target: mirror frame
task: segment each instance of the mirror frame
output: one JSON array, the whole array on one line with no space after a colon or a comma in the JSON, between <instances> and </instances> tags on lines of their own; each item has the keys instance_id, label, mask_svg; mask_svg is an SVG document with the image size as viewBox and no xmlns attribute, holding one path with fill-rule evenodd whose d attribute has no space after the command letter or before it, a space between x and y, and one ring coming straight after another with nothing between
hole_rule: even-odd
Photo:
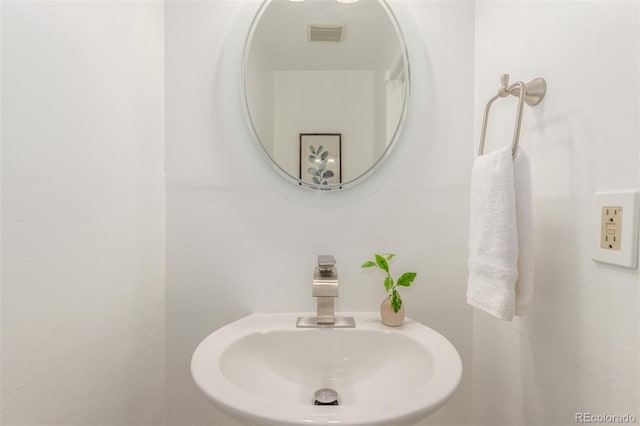
<instances>
[{"instance_id":1,"label":"mirror frame","mask_svg":"<svg viewBox=\"0 0 640 426\"><path fill-rule=\"evenodd\" d=\"M299 178L293 176L283 169L271 156L263 144L253 122L247 96L247 66L250 48L257 26L266 9L272 1L285 1L283 0L264 0L251 22L246 38L243 49L241 71L241 100L246 121L255 144L262 155L274 170L288 181L300 187L310 190L318 190L324 192L331 192L352 187L362 182L378 170L391 154L402 132L406 118L411 89L411 73L409 60L408 49L403 32L395 15L386 0L376 0L386 12L396 32L398 39L401 44L401 54L404 64L405 81L406 81L404 101L400 118L391 138L383 154L366 171L356 178L344 183L323 186L303 181Z\"/></svg>"}]
</instances>

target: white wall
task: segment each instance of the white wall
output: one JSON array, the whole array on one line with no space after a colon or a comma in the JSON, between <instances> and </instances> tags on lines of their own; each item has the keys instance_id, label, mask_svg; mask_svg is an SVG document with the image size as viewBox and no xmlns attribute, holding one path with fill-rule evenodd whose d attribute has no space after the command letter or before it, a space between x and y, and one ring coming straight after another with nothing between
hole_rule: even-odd
<instances>
[{"instance_id":1,"label":"white wall","mask_svg":"<svg viewBox=\"0 0 640 426\"><path fill-rule=\"evenodd\" d=\"M292 176L299 177L300 148L299 133L341 133L342 182L351 181L365 173L373 163L374 115L374 71L275 71L274 76L274 157L280 166Z\"/></svg>"},{"instance_id":2,"label":"white wall","mask_svg":"<svg viewBox=\"0 0 640 426\"><path fill-rule=\"evenodd\" d=\"M472 310L465 304L468 207L468 177L472 159L472 122L474 6L472 2L399 1L391 3L405 32L414 77L406 127L389 161L372 177L360 185L344 191L327 193L302 190L274 173L255 148L242 113L239 85L243 39L259 2L218 1L214 2L180 1L165 4L166 32L167 242L167 425L223 425L235 424L202 397L190 378L189 362L196 345L216 328L255 311L312 311L311 278L317 254L334 253L339 263L341 286L338 310L377 310L384 295L381 276L362 272L358 266L376 251L394 251L398 256L392 264L396 272L414 269L419 273L416 285L405 293L408 315L442 332L456 345L465 362L464 382L455 397L425 424L471 424L470 386Z\"/></svg>"},{"instance_id":3,"label":"white wall","mask_svg":"<svg viewBox=\"0 0 640 426\"><path fill-rule=\"evenodd\" d=\"M599 226L592 219L592 194L597 191L640 188L639 67L640 21L639 2L477 2L476 6L475 124L477 142L484 106L498 88L500 74L510 71L513 81L544 77L549 85L545 101L536 108L526 107L521 141L531 158L533 180L536 289L532 314L507 324L478 311L474 316L474 420L477 425L575 425L575 412L633 414L640 419L640 353L639 272L592 262L592 239ZM498 100L492 118L491 148L510 143L515 101Z\"/></svg>"},{"instance_id":4,"label":"white wall","mask_svg":"<svg viewBox=\"0 0 640 426\"><path fill-rule=\"evenodd\" d=\"M158 425L163 423L164 235L163 126L163 4L158 2L58 2L2 1L2 34L2 265L2 416L4 425Z\"/></svg>"}]
</instances>

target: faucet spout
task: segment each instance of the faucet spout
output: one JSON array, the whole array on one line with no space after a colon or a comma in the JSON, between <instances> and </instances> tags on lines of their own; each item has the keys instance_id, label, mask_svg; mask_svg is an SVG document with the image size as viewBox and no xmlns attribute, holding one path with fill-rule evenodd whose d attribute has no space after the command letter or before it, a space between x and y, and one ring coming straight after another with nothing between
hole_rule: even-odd
<instances>
[{"instance_id":1,"label":"faucet spout","mask_svg":"<svg viewBox=\"0 0 640 426\"><path fill-rule=\"evenodd\" d=\"M315 266L313 278L312 293L313 297L338 297L339 294L338 289L338 274L336 266L335 267L336 262L333 256L318 256L318 266ZM321 258L322 260L325 263L321 263Z\"/></svg>"}]
</instances>

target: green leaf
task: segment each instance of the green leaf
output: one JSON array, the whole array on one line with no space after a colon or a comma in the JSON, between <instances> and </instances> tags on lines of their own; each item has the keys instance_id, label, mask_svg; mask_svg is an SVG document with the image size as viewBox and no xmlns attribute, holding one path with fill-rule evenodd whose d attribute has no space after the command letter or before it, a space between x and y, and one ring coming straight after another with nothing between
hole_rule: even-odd
<instances>
[{"instance_id":1,"label":"green leaf","mask_svg":"<svg viewBox=\"0 0 640 426\"><path fill-rule=\"evenodd\" d=\"M391 260L394 256L395 258L395 254L389 253L386 254L382 256L388 261Z\"/></svg>"},{"instance_id":2,"label":"green leaf","mask_svg":"<svg viewBox=\"0 0 640 426\"><path fill-rule=\"evenodd\" d=\"M401 286L408 287L412 284L415 279L417 274L414 272L407 272L402 275L398 280L397 285Z\"/></svg>"},{"instance_id":3,"label":"green leaf","mask_svg":"<svg viewBox=\"0 0 640 426\"><path fill-rule=\"evenodd\" d=\"M320 183L320 182L319 178L314 176L313 179L312 177L313 183L314 183L319 185Z\"/></svg>"},{"instance_id":4,"label":"green leaf","mask_svg":"<svg viewBox=\"0 0 640 426\"><path fill-rule=\"evenodd\" d=\"M321 174L326 168L327 164L326 162L322 162L322 164L321 162L318 169Z\"/></svg>"},{"instance_id":5,"label":"green leaf","mask_svg":"<svg viewBox=\"0 0 640 426\"><path fill-rule=\"evenodd\" d=\"M311 155L308 157L308 161L314 163L316 162L316 156L312 155Z\"/></svg>"},{"instance_id":6,"label":"green leaf","mask_svg":"<svg viewBox=\"0 0 640 426\"><path fill-rule=\"evenodd\" d=\"M367 268L371 267L376 266L376 263L372 261L365 261L361 266L361 268Z\"/></svg>"},{"instance_id":7,"label":"green leaf","mask_svg":"<svg viewBox=\"0 0 640 426\"><path fill-rule=\"evenodd\" d=\"M322 173L322 177L326 179L333 177L334 175L333 171L329 170L327 170Z\"/></svg>"},{"instance_id":8,"label":"green leaf","mask_svg":"<svg viewBox=\"0 0 640 426\"><path fill-rule=\"evenodd\" d=\"M391 276L387 276L384 281L384 282L385 289L387 292L390 291L394 284L393 279ZM394 291L395 293L395 290Z\"/></svg>"},{"instance_id":9,"label":"green leaf","mask_svg":"<svg viewBox=\"0 0 640 426\"><path fill-rule=\"evenodd\" d=\"M324 146L320 145L317 150L316 153L317 155L318 153L318 155L322 153L323 149L323 147Z\"/></svg>"},{"instance_id":10,"label":"green leaf","mask_svg":"<svg viewBox=\"0 0 640 426\"><path fill-rule=\"evenodd\" d=\"M389 273L389 267L386 259L382 256L378 254L375 254L375 257L376 263L380 269L381 269Z\"/></svg>"},{"instance_id":11,"label":"green leaf","mask_svg":"<svg viewBox=\"0 0 640 426\"><path fill-rule=\"evenodd\" d=\"M326 151L321 154L321 158L322 160L326 160L329 154L329 153L330 152Z\"/></svg>"},{"instance_id":12,"label":"green leaf","mask_svg":"<svg viewBox=\"0 0 640 426\"><path fill-rule=\"evenodd\" d=\"M396 313L401 309L402 305L402 300L399 293L395 290L392 293L391 297L390 304L395 313Z\"/></svg>"},{"instance_id":13,"label":"green leaf","mask_svg":"<svg viewBox=\"0 0 640 426\"><path fill-rule=\"evenodd\" d=\"M317 151L316 151L314 146L312 145L310 145L310 149L313 154L317 154L319 152Z\"/></svg>"},{"instance_id":14,"label":"green leaf","mask_svg":"<svg viewBox=\"0 0 640 426\"><path fill-rule=\"evenodd\" d=\"M312 176L320 177L320 174L318 170L314 168L309 168L308 167L307 172Z\"/></svg>"}]
</instances>

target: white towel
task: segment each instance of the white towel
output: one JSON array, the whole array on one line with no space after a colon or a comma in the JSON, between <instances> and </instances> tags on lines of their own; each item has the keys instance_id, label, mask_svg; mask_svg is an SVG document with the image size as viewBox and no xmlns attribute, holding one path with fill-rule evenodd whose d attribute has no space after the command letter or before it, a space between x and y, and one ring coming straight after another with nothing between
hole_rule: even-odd
<instances>
[{"instance_id":1,"label":"white towel","mask_svg":"<svg viewBox=\"0 0 640 426\"><path fill-rule=\"evenodd\" d=\"M487 312L503 320L512 320L515 313L524 314L529 306L533 285L533 266L531 244L531 192L529 162L525 153L520 148L514 157L511 148L507 146L490 154L479 156L473 166L471 188L471 215L469 237L469 277L467 293L467 302L471 305ZM519 268L522 275L519 280Z\"/></svg>"},{"instance_id":2,"label":"white towel","mask_svg":"<svg viewBox=\"0 0 640 426\"><path fill-rule=\"evenodd\" d=\"M533 295L534 281L533 231L532 210L532 196L530 163L528 156L519 146L513 158L514 178L514 185L516 196L516 220L517 224L519 253L518 260L518 279L516 283L516 306L515 315L523 316L528 313Z\"/></svg>"}]
</instances>

